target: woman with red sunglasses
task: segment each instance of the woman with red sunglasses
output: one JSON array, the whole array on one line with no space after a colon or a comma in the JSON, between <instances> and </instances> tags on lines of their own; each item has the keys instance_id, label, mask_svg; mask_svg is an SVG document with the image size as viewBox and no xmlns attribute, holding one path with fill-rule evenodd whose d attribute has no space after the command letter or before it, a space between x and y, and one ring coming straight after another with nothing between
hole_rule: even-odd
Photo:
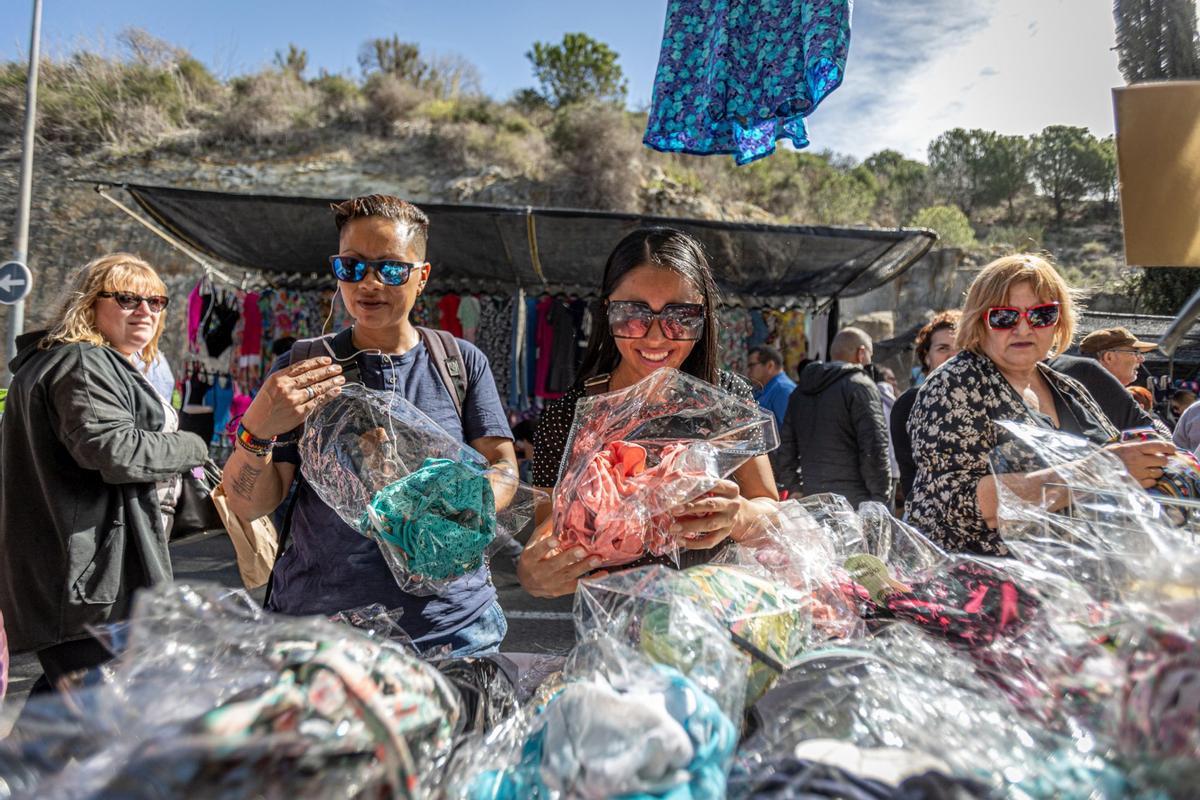
<instances>
[{"instance_id":1,"label":"woman with red sunglasses","mask_svg":"<svg viewBox=\"0 0 1200 800\"><path fill-rule=\"evenodd\" d=\"M718 369L717 322L718 294L707 257L700 242L683 232L665 227L636 230L620 241L606 263L601 289L604 317L594 325L576 385L562 397L550 403L540 418L534 444L532 483L549 491L555 486L578 400L585 395L628 388L660 368L669 367L691 374L753 403L750 387L739 377ZM737 470L730 481L721 481L711 495L686 504L675 518L685 566L706 561L728 540L738 538L760 514L768 513L774 505L761 502L762 498L779 499L768 457L759 455ZM518 562L518 578L527 591L538 597L555 597L573 592L579 578L595 570L601 563L578 548L559 549L549 525L549 508L539 509L539 526Z\"/></svg>"},{"instance_id":2,"label":"woman with red sunglasses","mask_svg":"<svg viewBox=\"0 0 1200 800\"><path fill-rule=\"evenodd\" d=\"M993 261L980 272L968 291L955 341L961 352L932 373L920 389L908 425L917 472L908 508L910 521L948 550L1003 555L1007 551L996 529L998 506L997 477L989 472L989 455L1006 440L997 421L1016 421L1071 433L1108 447L1143 486L1152 486L1160 476L1174 446L1164 441L1106 445L1119 435L1087 390L1079 383L1043 363L1052 352L1060 353L1069 348L1075 329L1075 308L1069 288L1051 264L1035 255L1016 255ZM1005 487L1019 496L1041 502L1045 486L1061 480L1052 469L1034 470L1032 464L1028 472L1004 475ZM1064 498L1051 501L1052 511L1066 505Z\"/></svg>"}]
</instances>

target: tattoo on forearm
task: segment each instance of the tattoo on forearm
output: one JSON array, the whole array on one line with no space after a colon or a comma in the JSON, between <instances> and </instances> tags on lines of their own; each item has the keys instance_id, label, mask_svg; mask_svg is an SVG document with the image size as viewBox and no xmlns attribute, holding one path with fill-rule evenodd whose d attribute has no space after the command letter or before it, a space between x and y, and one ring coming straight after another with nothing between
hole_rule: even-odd
<instances>
[{"instance_id":1,"label":"tattoo on forearm","mask_svg":"<svg viewBox=\"0 0 1200 800\"><path fill-rule=\"evenodd\" d=\"M243 465L240 470L233 478L231 484L233 491L239 496L247 500L253 500L253 491L260 476L262 475L263 469L253 467L249 465Z\"/></svg>"}]
</instances>

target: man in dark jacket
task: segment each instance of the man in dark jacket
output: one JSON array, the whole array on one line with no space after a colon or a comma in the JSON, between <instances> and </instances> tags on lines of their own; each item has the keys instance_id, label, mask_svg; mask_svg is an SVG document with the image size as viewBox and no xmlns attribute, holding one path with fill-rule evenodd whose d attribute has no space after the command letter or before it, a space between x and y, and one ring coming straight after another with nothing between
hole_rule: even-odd
<instances>
[{"instance_id":1,"label":"man in dark jacket","mask_svg":"<svg viewBox=\"0 0 1200 800\"><path fill-rule=\"evenodd\" d=\"M1165 438L1170 439L1172 434L1162 423L1142 409L1132 395L1114 374L1096 359L1069 355L1061 355L1048 361L1050 367L1079 381L1089 392L1115 428L1122 431L1136 428L1153 427Z\"/></svg>"},{"instance_id":2,"label":"man in dark jacket","mask_svg":"<svg viewBox=\"0 0 1200 800\"><path fill-rule=\"evenodd\" d=\"M878 389L862 368L871 362L872 342L867 333L855 328L846 328L835 336L831 349L832 362L810 364L800 373L797 387L790 397L779 449L780 483L795 495L810 495L828 492L843 495L854 507L867 500L888 503L890 487L887 428Z\"/></svg>"}]
</instances>

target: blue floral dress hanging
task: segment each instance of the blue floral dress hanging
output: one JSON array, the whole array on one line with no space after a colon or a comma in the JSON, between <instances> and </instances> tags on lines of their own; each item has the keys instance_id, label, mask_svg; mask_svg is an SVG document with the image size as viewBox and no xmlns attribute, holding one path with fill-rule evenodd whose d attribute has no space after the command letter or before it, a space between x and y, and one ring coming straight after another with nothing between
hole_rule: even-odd
<instances>
[{"instance_id":1,"label":"blue floral dress hanging","mask_svg":"<svg viewBox=\"0 0 1200 800\"><path fill-rule=\"evenodd\" d=\"M732 154L740 166L772 153L779 139L789 139L797 149L809 145L804 119L842 82L849 47L852 0L669 0L665 30L644 144L656 150L700 155Z\"/></svg>"}]
</instances>

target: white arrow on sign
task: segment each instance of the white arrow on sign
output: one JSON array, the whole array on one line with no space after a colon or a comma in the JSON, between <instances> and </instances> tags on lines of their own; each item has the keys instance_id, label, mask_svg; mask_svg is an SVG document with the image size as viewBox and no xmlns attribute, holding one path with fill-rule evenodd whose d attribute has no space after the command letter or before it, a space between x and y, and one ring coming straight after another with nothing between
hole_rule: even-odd
<instances>
[{"instance_id":1,"label":"white arrow on sign","mask_svg":"<svg viewBox=\"0 0 1200 800\"><path fill-rule=\"evenodd\" d=\"M26 282L23 276L9 275L0 276L0 291L10 292L13 288L25 286Z\"/></svg>"}]
</instances>

